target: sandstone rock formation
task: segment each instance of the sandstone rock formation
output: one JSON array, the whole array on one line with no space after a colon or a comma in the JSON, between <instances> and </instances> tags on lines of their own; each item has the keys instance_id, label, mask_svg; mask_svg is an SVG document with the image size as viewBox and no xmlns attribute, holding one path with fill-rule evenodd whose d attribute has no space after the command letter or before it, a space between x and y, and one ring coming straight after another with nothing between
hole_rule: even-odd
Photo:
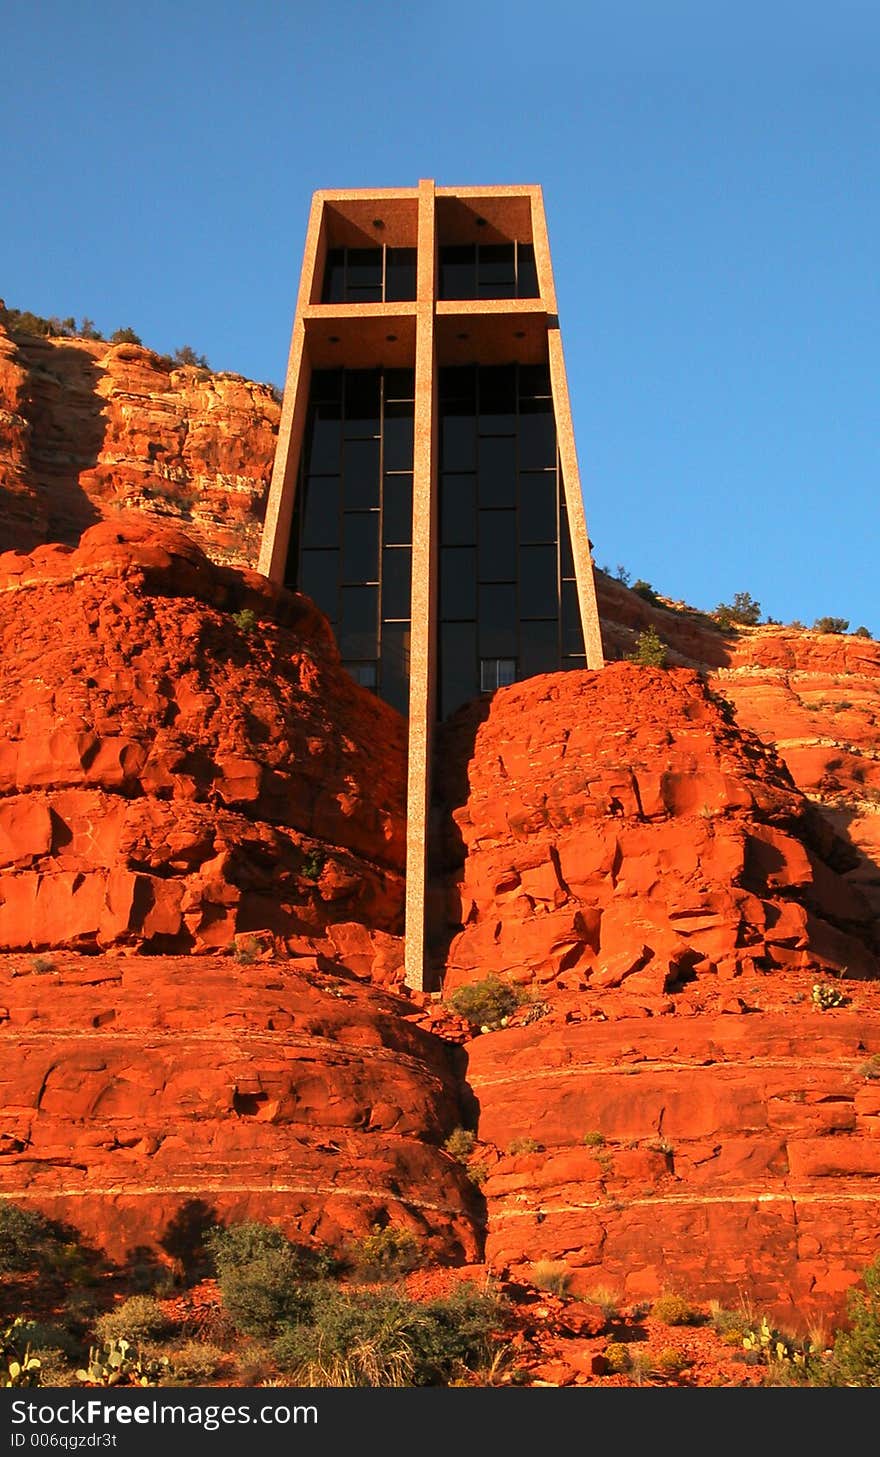
<instances>
[{"instance_id":1,"label":"sandstone rock formation","mask_svg":"<svg viewBox=\"0 0 880 1457\"><path fill-rule=\"evenodd\" d=\"M404 845L404 726L400 717L343 672L327 625L308 600L270 587L262 577L212 565L186 536L136 518L91 527L76 550L54 545L0 556L0 709L5 733L0 748L0 948L69 947L89 951L114 945L173 953L231 946L236 934L265 930L287 940L322 935L329 924L357 953L382 959L400 926Z\"/></svg>"},{"instance_id":2,"label":"sandstone rock formation","mask_svg":"<svg viewBox=\"0 0 880 1457\"><path fill-rule=\"evenodd\" d=\"M464 1115L457 1051L402 1019L409 1006L347 976L322 971L314 957L240 965L230 959L80 958L62 953L35 965L26 958L6 956L0 965L0 1195L68 1224L119 1262L144 1247L173 1257L208 1224L253 1219L280 1223L293 1237L339 1248L387 1222L409 1229L423 1241L426 1253L441 1262L475 1259L480 1253L475 1191L460 1165L438 1146Z\"/></svg>"},{"instance_id":3,"label":"sandstone rock formation","mask_svg":"<svg viewBox=\"0 0 880 1457\"><path fill-rule=\"evenodd\" d=\"M174 365L171 360L136 345L7 334L0 326L0 550L28 550L47 541L75 545L85 528L118 511L138 510L157 522L184 524L189 536L218 560L244 565L256 560L281 408L272 389L236 375Z\"/></svg>"}]
</instances>

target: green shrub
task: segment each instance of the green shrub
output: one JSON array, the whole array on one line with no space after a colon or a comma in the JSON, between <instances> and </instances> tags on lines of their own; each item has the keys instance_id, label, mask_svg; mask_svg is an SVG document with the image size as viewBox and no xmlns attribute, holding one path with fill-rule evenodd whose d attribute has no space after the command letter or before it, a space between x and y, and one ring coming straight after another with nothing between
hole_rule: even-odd
<instances>
[{"instance_id":1,"label":"green shrub","mask_svg":"<svg viewBox=\"0 0 880 1457\"><path fill-rule=\"evenodd\" d=\"M637 635L634 652L629 656L631 661L641 666L652 667L665 667L667 659L667 649L652 625Z\"/></svg>"},{"instance_id":2,"label":"green shrub","mask_svg":"<svg viewBox=\"0 0 880 1457\"><path fill-rule=\"evenodd\" d=\"M611 1372L615 1374L620 1374L626 1372L631 1368L632 1360L629 1345L619 1342L609 1342L605 1348L604 1355Z\"/></svg>"},{"instance_id":3,"label":"green shrub","mask_svg":"<svg viewBox=\"0 0 880 1457\"><path fill-rule=\"evenodd\" d=\"M34 973L39 974L47 974L55 969L55 963L51 956L39 955L32 958L31 967Z\"/></svg>"},{"instance_id":4,"label":"green shrub","mask_svg":"<svg viewBox=\"0 0 880 1457\"><path fill-rule=\"evenodd\" d=\"M105 1346L122 1339L134 1344L165 1334L172 1324L160 1303L151 1295L133 1295L117 1307L101 1315L95 1323L95 1332L100 1343Z\"/></svg>"},{"instance_id":5,"label":"green shrub","mask_svg":"<svg viewBox=\"0 0 880 1457\"><path fill-rule=\"evenodd\" d=\"M872 639L872 634L866 626L861 625L852 631L854 636L864 639Z\"/></svg>"},{"instance_id":6,"label":"green shrub","mask_svg":"<svg viewBox=\"0 0 880 1457\"><path fill-rule=\"evenodd\" d=\"M654 1356L652 1364L654 1371L661 1376L676 1377L684 1370L689 1363L684 1353L672 1347L665 1347Z\"/></svg>"},{"instance_id":7,"label":"green shrub","mask_svg":"<svg viewBox=\"0 0 880 1457\"><path fill-rule=\"evenodd\" d=\"M229 1358L220 1347L210 1342L193 1339L189 1339L168 1350L169 1369L174 1379L178 1382L195 1385L206 1384L228 1364Z\"/></svg>"},{"instance_id":8,"label":"green shrub","mask_svg":"<svg viewBox=\"0 0 880 1457\"><path fill-rule=\"evenodd\" d=\"M599 1130L589 1130L583 1136L583 1143L588 1146L600 1147L605 1144L605 1137Z\"/></svg>"},{"instance_id":9,"label":"green shrub","mask_svg":"<svg viewBox=\"0 0 880 1457\"><path fill-rule=\"evenodd\" d=\"M637 579L632 587L632 591L653 606L663 607L662 601L650 583L643 579Z\"/></svg>"},{"instance_id":10,"label":"green shrub","mask_svg":"<svg viewBox=\"0 0 880 1457\"><path fill-rule=\"evenodd\" d=\"M506 1151L508 1155L513 1156L525 1153L540 1152L544 1150L544 1146L533 1138L527 1136L515 1139L509 1144Z\"/></svg>"},{"instance_id":11,"label":"green shrub","mask_svg":"<svg viewBox=\"0 0 880 1457\"><path fill-rule=\"evenodd\" d=\"M46 1249L54 1242L47 1221L39 1214L26 1210L5 1200L0 1200L0 1274L30 1271L40 1266Z\"/></svg>"},{"instance_id":12,"label":"green shrub","mask_svg":"<svg viewBox=\"0 0 880 1457\"><path fill-rule=\"evenodd\" d=\"M313 850L304 855L300 867L300 872L303 878L313 881L319 880L326 863L326 855L318 850Z\"/></svg>"},{"instance_id":13,"label":"green shrub","mask_svg":"<svg viewBox=\"0 0 880 1457\"><path fill-rule=\"evenodd\" d=\"M531 1265L530 1276L533 1284L539 1288L558 1295L564 1294L568 1287L571 1277L568 1267L564 1261L541 1260Z\"/></svg>"},{"instance_id":14,"label":"green shrub","mask_svg":"<svg viewBox=\"0 0 880 1457\"><path fill-rule=\"evenodd\" d=\"M249 608L243 608L239 612L232 614L232 621L241 632L245 635L250 635L255 629L257 622L257 618L255 612Z\"/></svg>"},{"instance_id":15,"label":"green shrub","mask_svg":"<svg viewBox=\"0 0 880 1457\"><path fill-rule=\"evenodd\" d=\"M509 1017L524 1000L523 994L516 988L493 974L484 980L457 987L446 999L446 1004L457 1014L469 1022L472 1027L495 1029L506 1024Z\"/></svg>"},{"instance_id":16,"label":"green shrub","mask_svg":"<svg viewBox=\"0 0 880 1457\"><path fill-rule=\"evenodd\" d=\"M813 622L813 629L821 633L844 634L849 630L849 620L841 617L833 616L820 616Z\"/></svg>"},{"instance_id":17,"label":"green shrub","mask_svg":"<svg viewBox=\"0 0 880 1457\"><path fill-rule=\"evenodd\" d=\"M729 604L719 604L712 615L721 627L725 628L740 625L755 625L759 622L761 614L761 605L747 592L739 592L734 595L733 603Z\"/></svg>"},{"instance_id":18,"label":"green shrub","mask_svg":"<svg viewBox=\"0 0 880 1457\"><path fill-rule=\"evenodd\" d=\"M811 1384L825 1386L842 1386L858 1388L880 1388L880 1256L863 1272L864 1290L855 1289L849 1292L847 1303L848 1326L836 1333L830 1356L827 1360L810 1362L808 1370Z\"/></svg>"},{"instance_id":19,"label":"green shrub","mask_svg":"<svg viewBox=\"0 0 880 1457\"><path fill-rule=\"evenodd\" d=\"M651 1312L652 1317L670 1326L694 1325L700 1323L702 1316L684 1297L673 1292L666 1292L660 1296L652 1303Z\"/></svg>"},{"instance_id":20,"label":"green shrub","mask_svg":"<svg viewBox=\"0 0 880 1457\"><path fill-rule=\"evenodd\" d=\"M256 1222L246 1222L208 1231L205 1243L217 1273L224 1306L239 1332L260 1337L273 1337L284 1324L295 1322L309 1312L309 1298L304 1283L328 1274L333 1264L324 1252L296 1246L278 1229Z\"/></svg>"},{"instance_id":21,"label":"green shrub","mask_svg":"<svg viewBox=\"0 0 880 1457\"><path fill-rule=\"evenodd\" d=\"M119 328L110 335L110 342L116 344L128 343L137 345L141 345L142 341L139 335L130 327Z\"/></svg>"},{"instance_id":22,"label":"green shrub","mask_svg":"<svg viewBox=\"0 0 880 1457\"><path fill-rule=\"evenodd\" d=\"M317 1287L310 1321L284 1331L274 1345L275 1360L297 1386L416 1386L445 1385L464 1371L476 1369L490 1358L494 1331L502 1316L497 1299L464 1285L447 1298L423 1304L396 1293L346 1292L334 1286Z\"/></svg>"},{"instance_id":23,"label":"green shrub","mask_svg":"<svg viewBox=\"0 0 880 1457\"><path fill-rule=\"evenodd\" d=\"M585 1298L590 1302L598 1306L607 1321L612 1321L618 1317L620 1310L620 1298L616 1290L603 1286L597 1286L588 1292Z\"/></svg>"},{"instance_id":24,"label":"green shrub","mask_svg":"<svg viewBox=\"0 0 880 1457\"><path fill-rule=\"evenodd\" d=\"M369 1235L357 1242L351 1249L351 1259L356 1271L362 1278L370 1280L385 1280L394 1279L413 1270L423 1263L424 1250L417 1237L409 1230L393 1224L382 1227L376 1223Z\"/></svg>"},{"instance_id":25,"label":"green shrub","mask_svg":"<svg viewBox=\"0 0 880 1457\"><path fill-rule=\"evenodd\" d=\"M190 345L186 344L174 350L173 361L176 366L191 366L209 370L211 366L204 354L198 354Z\"/></svg>"},{"instance_id":26,"label":"green shrub","mask_svg":"<svg viewBox=\"0 0 880 1457\"><path fill-rule=\"evenodd\" d=\"M457 1126L445 1141L443 1147L452 1157L464 1163L473 1152L476 1140L474 1132Z\"/></svg>"}]
</instances>

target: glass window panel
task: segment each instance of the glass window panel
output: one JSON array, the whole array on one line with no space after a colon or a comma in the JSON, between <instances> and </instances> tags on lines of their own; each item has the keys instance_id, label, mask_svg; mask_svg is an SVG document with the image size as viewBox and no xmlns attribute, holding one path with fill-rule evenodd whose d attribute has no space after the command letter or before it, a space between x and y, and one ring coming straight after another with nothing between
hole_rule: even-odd
<instances>
[{"instance_id":1,"label":"glass window panel","mask_svg":"<svg viewBox=\"0 0 880 1457\"><path fill-rule=\"evenodd\" d=\"M361 286L353 286L349 285L346 294L346 301L354 303L363 303L382 302L382 294L381 285Z\"/></svg>"},{"instance_id":2,"label":"glass window panel","mask_svg":"<svg viewBox=\"0 0 880 1457\"><path fill-rule=\"evenodd\" d=\"M408 715L410 656L410 623L383 623L381 642L381 697L404 715Z\"/></svg>"},{"instance_id":3,"label":"glass window panel","mask_svg":"<svg viewBox=\"0 0 880 1457\"><path fill-rule=\"evenodd\" d=\"M440 289L439 296L443 299L474 299L476 290L476 249L474 245L460 246L447 246L440 248Z\"/></svg>"},{"instance_id":4,"label":"glass window panel","mask_svg":"<svg viewBox=\"0 0 880 1457\"><path fill-rule=\"evenodd\" d=\"M519 243L517 250L517 297L522 298L531 298L539 296L539 290L534 248L531 244Z\"/></svg>"},{"instance_id":5,"label":"glass window panel","mask_svg":"<svg viewBox=\"0 0 880 1457\"><path fill-rule=\"evenodd\" d=\"M474 413L476 409L476 366L445 366L439 370L439 393L442 401L452 401L467 402L471 408L470 412Z\"/></svg>"},{"instance_id":6,"label":"glass window panel","mask_svg":"<svg viewBox=\"0 0 880 1457\"><path fill-rule=\"evenodd\" d=\"M356 249L349 248L347 252L346 265L346 282L349 296L353 289L378 289L381 297L382 273L382 248Z\"/></svg>"},{"instance_id":7,"label":"glass window panel","mask_svg":"<svg viewBox=\"0 0 880 1457\"><path fill-rule=\"evenodd\" d=\"M383 538L385 544L410 544L412 539L412 475L393 475L385 477L383 493Z\"/></svg>"},{"instance_id":8,"label":"glass window panel","mask_svg":"<svg viewBox=\"0 0 880 1457\"><path fill-rule=\"evenodd\" d=\"M476 615L476 549L472 547L443 547L440 554L440 617L444 620L474 619Z\"/></svg>"},{"instance_id":9,"label":"glass window panel","mask_svg":"<svg viewBox=\"0 0 880 1457\"><path fill-rule=\"evenodd\" d=\"M414 371L410 369L390 369L385 372L385 401L412 401L414 397Z\"/></svg>"},{"instance_id":10,"label":"glass window panel","mask_svg":"<svg viewBox=\"0 0 880 1457\"><path fill-rule=\"evenodd\" d=\"M553 468L556 464L556 440L555 425L551 401L522 401L520 412L519 426L520 462L522 469Z\"/></svg>"},{"instance_id":11,"label":"glass window panel","mask_svg":"<svg viewBox=\"0 0 880 1457\"><path fill-rule=\"evenodd\" d=\"M340 402L342 397L343 372L340 368L333 370L316 370L312 372L310 388L310 398L312 402Z\"/></svg>"},{"instance_id":12,"label":"glass window panel","mask_svg":"<svg viewBox=\"0 0 880 1457\"><path fill-rule=\"evenodd\" d=\"M557 616L558 610L557 565L557 554L555 545L530 545L519 548L519 609L521 618L540 618Z\"/></svg>"},{"instance_id":13,"label":"glass window panel","mask_svg":"<svg viewBox=\"0 0 880 1457\"><path fill-rule=\"evenodd\" d=\"M479 500L481 506L514 507L516 502L516 437L482 437L479 446Z\"/></svg>"},{"instance_id":14,"label":"glass window panel","mask_svg":"<svg viewBox=\"0 0 880 1457\"><path fill-rule=\"evenodd\" d=\"M307 459L307 468L310 474L338 474L340 467L341 435L341 411L338 402L316 403L313 408L306 455Z\"/></svg>"},{"instance_id":15,"label":"glass window panel","mask_svg":"<svg viewBox=\"0 0 880 1457\"><path fill-rule=\"evenodd\" d=\"M469 471L474 469L476 464L476 420L473 413L465 404L460 409L447 407L443 413L441 421L440 460L441 471Z\"/></svg>"},{"instance_id":16,"label":"glass window panel","mask_svg":"<svg viewBox=\"0 0 880 1457\"><path fill-rule=\"evenodd\" d=\"M343 463L343 483L344 505L349 509L378 507L379 501L379 441L372 439L350 440L345 441Z\"/></svg>"},{"instance_id":17,"label":"glass window panel","mask_svg":"<svg viewBox=\"0 0 880 1457\"><path fill-rule=\"evenodd\" d=\"M519 392L521 400L542 397L550 397L551 389L549 367L545 364L538 365L521 365L519 371Z\"/></svg>"},{"instance_id":18,"label":"glass window panel","mask_svg":"<svg viewBox=\"0 0 880 1457\"><path fill-rule=\"evenodd\" d=\"M338 550L302 550L299 589L313 600L332 622L336 621L338 614L338 575L340 554Z\"/></svg>"},{"instance_id":19,"label":"glass window panel","mask_svg":"<svg viewBox=\"0 0 880 1457\"><path fill-rule=\"evenodd\" d=\"M567 655L562 658L561 667L563 671L578 670L583 670L587 667L586 654L580 654L578 655Z\"/></svg>"},{"instance_id":20,"label":"glass window panel","mask_svg":"<svg viewBox=\"0 0 880 1457\"><path fill-rule=\"evenodd\" d=\"M338 640L341 656L351 659L374 659L378 657L378 586L345 586L340 590L340 602L341 608Z\"/></svg>"},{"instance_id":21,"label":"glass window panel","mask_svg":"<svg viewBox=\"0 0 880 1457\"><path fill-rule=\"evenodd\" d=\"M439 678L440 682L439 705L439 716L444 719L464 703L476 696L479 690L476 635L475 623L441 623L440 630Z\"/></svg>"},{"instance_id":22,"label":"glass window panel","mask_svg":"<svg viewBox=\"0 0 880 1457\"><path fill-rule=\"evenodd\" d=\"M484 582L515 582L517 570L517 529L516 514L515 510L489 511L480 510L479 515L479 581Z\"/></svg>"},{"instance_id":23,"label":"glass window panel","mask_svg":"<svg viewBox=\"0 0 880 1457\"><path fill-rule=\"evenodd\" d=\"M386 251L385 280L385 296L387 301L403 301L414 300L416 296L416 248L392 248L388 247Z\"/></svg>"},{"instance_id":24,"label":"glass window panel","mask_svg":"<svg viewBox=\"0 0 880 1457\"><path fill-rule=\"evenodd\" d=\"M322 302L326 303L343 301L345 284L344 267L345 260L344 249L328 249L326 261L322 294Z\"/></svg>"},{"instance_id":25,"label":"glass window panel","mask_svg":"<svg viewBox=\"0 0 880 1457\"><path fill-rule=\"evenodd\" d=\"M378 511L363 512L345 512L343 523L342 580L349 583L378 582L379 515Z\"/></svg>"},{"instance_id":26,"label":"glass window panel","mask_svg":"<svg viewBox=\"0 0 880 1457\"><path fill-rule=\"evenodd\" d=\"M384 465L386 471L411 471L413 467L413 405L406 403L386 404L384 418Z\"/></svg>"},{"instance_id":27,"label":"glass window panel","mask_svg":"<svg viewBox=\"0 0 880 1457\"><path fill-rule=\"evenodd\" d=\"M481 368L479 375L480 434L498 434L513 433L516 428L516 366L499 366Z\"/></svg>"},{"instance_id":28,"label":"glass window panel","mask_svg":"<svg viewBox=\"0 0 880 1457\"><path fill-rule=\"evenodd\" d=\"M478 278L481 283L513 283L515 275L515 245L512 243L502 244L480 245L478 255Z\"/></svg>"},{"instance_id":29,"label":"glass window panel","mask_svg":"<svg viewBox=\"0 0 880 1457\"><path fill-rule=\"evenodd\" d=\"M493 585L480 585L479 592L479 649L481 657L516 657L517 649L516 590L513 585Z\"/></svg>"},{"instance_id":30,"label":"glass window panel","mask_svg":"<svg viewBox=\"0 0 880 1457\"><path fill-rule=\"evenodd\" d=\"M555 472L521 473L519 479L519 504L520 538L521 542L555 542L557 537L557 482Z\"/></svg>"},{"instance_id":31,"label":"glass window panel","mask_svg":"<svg viewBox=\"0 0 880 1457\"><path fill-rule=\"evenodd\" d=\"M562 608L562 651L564 655L584 654L584 645L577 594L576 583L572 581L562 582L561 594Z\"/></svg>"},{"instance_id":32,"label":"glass window panel","mask_svg":"<svg viewBox=\"0 0 880 1457\"><path fill-rule=\"evenodd\" d=\"M575 576L573 557L567 511L563 503L560 510L560 554L561 576L564 580Z\"/></svg>"},{"instance_id":33,"label":"glass window panel","mask_svg":"<svg viewBox=\"0 0 880 1457\"><path fill-rule=\"evenodd\" d=\"M547 621L525 621L520 623L520 674L524 678L542 673L558 671L559 665L559 621L555 619Z\"/></svg>"},{"instance_id":34,"label":"glass window panel","mask_svg":"<svg viewBox=\"0 0 880 1457\"><path fill-rule=\"evenodd\" d=\"M339 531L340 482L338 477L306 478L302 508L302 543L305 548L337 548L339 544Z\"/></svg>"},{"instance_id":35,"label":"glass window panel","mask_svg":"<svg viewBox=\"0 0 880 1457\"><path fill-rule=\"evenodd\" d=\"M395 546L383 549L382 581L382 617L388 619L410 618L412 553L410 547Z\"/></svg>"},{"instance_id":36,"label":"glass window panel","mask_svg":"<svg viewBox=\"0 0 880 1457\"><path fill-rule=\"evenodd\" d=\"M379 432L379 371L351 371L346 373L345 388L345 433L347 437L377 436Z\"/></svg>"},{"instance_id":37,"label":"glass window panel","mask_svg":"<svg viewBox=\"0 0 880 1457\"><path fill-rule=\"evenodd\" d=\"M517 660L513 658L483 658L480 662L480 685L481 691L493 691L500 687L508 686L516 681L517 673Z\"/></svg>"},{"instance_id":38,"label":"glass window panel","mask_svg":"<svg viewBox=\"0 0 880 1457\"><path fill-rule=\"evenodd\" d=\"M440 537L442 545L472 545L476 543L476 476L472 474L451 474L445 473L441 476L440 489Z\"/></svg>"},{"instance_id":39,"label":"glass window panel","mask_svg":"<svg viewBox=\"0 0 880 1457\"><path fill-rule=\"evenodd\" d=\"M378 677L378 664L374 661L364 661L360 662L346 661L342 665L360 686L373 690L377 689Z\"/></svg>"}]
</instances>

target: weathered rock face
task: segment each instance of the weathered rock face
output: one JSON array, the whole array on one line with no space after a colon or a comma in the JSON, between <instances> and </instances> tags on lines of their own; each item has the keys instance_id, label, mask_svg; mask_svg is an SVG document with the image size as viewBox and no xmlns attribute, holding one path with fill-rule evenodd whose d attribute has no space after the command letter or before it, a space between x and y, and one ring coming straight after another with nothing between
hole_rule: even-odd
<instances>
[{"instance_id":1,"label":"weathered rock face","mask_svg":"<svg viewBox=\"0 0 880 1457\"><path fill-rule=\"evenodd\" d=\"M139 511L158 521L185 524L188 535L217 560L244 565L256 560L281 408L271 388L234 375L190 367L175 368L169 360L137 345L7 335L0 326L0 550L27 550L51 540L75 545L84 529L117 511Z\"/></svg>"},{"instance_id":2,"label":"weathered rock face","mask_svg":"<svg viewBox=\"0 0 880 1457\"><path fill-rule=\"evenodd\" d=\"M57 546L0 556L0 873L0 948L64 946L92 950L113 945L178 952L229 946L236 933L267 929L283 939L320 936L331 923L337 940L353 922L349 946L363 961L376 934L381 965L400 958L389 937L400 930L404 849L405 729L400 717L343 672L328 627L308 600L272 587L261 577L211 565L187 537L136 519L90 528L76 551Z\"/></svg>"},{"instance_id":3,"label":"weathered rock face","mask_svg":"<svg viewBox=\"0 0 880 1457\"><path fill-rule=\"evenodd\" d=\"M570 993L554 1002L543 1017L468 1042L468 1078L480 1105L478 1152L488 1213L487 1262L516 1270L543 1259L562 1260L572 1274L572 1292L587 1295L599 1285L639 1300L669 1289L736 1308L744 1295L785 1323L804 1325L815 1314L837 1323L845 1314L845 1293L877 1254L880 1158L880 986L864 982L850 984L851 1004L823 1012L810 1005L810 976L786 971L738 981L738 1006L694 982L676 995L667 1015L637 1018L623 990L592 999Z\"/></svg>"},{"instance_id":4,"label":"weathered rock face","mask_svg":"<svg viewBox=\"0 0 880 1457\"><path fill-rule=\"evenodd\" d=\"M692 670L648 670L619 662L601 672L543 676L498 692L490 702L462 712L447 728L442 756L455 830L447 836L446 858L464 862L450 895L453 936L446 961L448 986L497 972L518 982L558 991L624 986L650 1003L694 976L715 976L731 983L745 971L792 967L862 976L879 975L872 914L864 898L834 867L849 864L847 846L834 840L777 761L731 723L729 714Z\"/></svg>"},{"instance_id":5,"label":"weathered rock face","mask_svg":"<svg viewBox=\"0 0 880 1457\"><path fill-rule=\"evenodd\" d=\"M438 1146L462 1117L459 1052L402 1019L408 1005L348 978L319 970L313 958L240 966L228 959L78 958L60 954L38 974L24 957L0 958L0 1195L68 1223L118 1261L141 1246L179 1255L181 1242L208 1223L254 1219L276 1223L293 1237L341 1247L386 1220L414 1231L434 1259L456 1262L480 1257L475 1191L460 1165Z\"/></svg>"}]
</instances>

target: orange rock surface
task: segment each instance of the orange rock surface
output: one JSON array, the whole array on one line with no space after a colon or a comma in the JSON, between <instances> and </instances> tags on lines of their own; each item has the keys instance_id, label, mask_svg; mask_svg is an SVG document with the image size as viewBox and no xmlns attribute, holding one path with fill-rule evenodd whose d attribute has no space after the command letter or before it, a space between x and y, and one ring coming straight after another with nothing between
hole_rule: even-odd
<instances>
[{"instance_id":1,"label":"orange rock surface","mask_svg":"<svg viewBox=\"0 0 880 1457\"><path fill-rule=\"evenodd\" d=\"M232 374L174 365L170 360L137 345L7 334L0 326L0 550L28 550L49 540L75 545L83 529L120 510L144 512L151 520L184 524L189 535L219 560L243 565L256 560L281 408L271 388Z\"/></svg>"},{"instance_id":2,"label":"orange rock surface","mask_svg":"<svg viewBox=\"0 0 880 1457\"><path fill-rule=\"evenodd\" d=\"M70 947L89 951L114 945L177 952L231 946L236 934L267 930L283 940L323 935L328 926L362 959L395 957L402 910L405 757L403 721L342 671L329 629L308 600L269 586L262 577L212 565L183 534L136 518L91 527L76 550L54 545L0 556L0 913L0 949Z\"/></svg>"}]
</instances>

